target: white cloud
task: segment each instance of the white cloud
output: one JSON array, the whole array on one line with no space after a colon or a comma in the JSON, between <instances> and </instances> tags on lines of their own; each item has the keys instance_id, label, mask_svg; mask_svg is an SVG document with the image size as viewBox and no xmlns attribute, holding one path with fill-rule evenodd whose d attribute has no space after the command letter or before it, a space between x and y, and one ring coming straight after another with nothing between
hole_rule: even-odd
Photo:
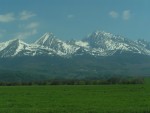
<instances>
[{"instance_id":1,"label":"white cloud","mask_svg":"<svg viewBox=\"0 0 150 113\"><path fill-rule=\"evenodd\" d=\"M37 29L32 29L34 30L23 32L17 33L15 37L15 38L19 39L23 39L28 38L36 34L37 34Z\"/></svg>"},{"instance_id":2,"label":"white cloud","mask_svg":"<svg viewBox=\"0 0 150 113\"><path fill-rule=\"evenodd\" d=\"M121 15L123 20L129 20L131 18L131 14L130 10L125 10L123 11L119 14L119 13L115 11L111 11L109 12L109 16L110 16L115 19L119 17L120 14Z\"/></svg>"},{"instance_id":3,"label":"white cloud","mask_svg":"<svg viewBox=\"0 0 150 113\"><path fill-rule=\"evenodd\" d=\"M22 39L30 38L31 37L36 34L37 34L37 31L39 24L38 22L33 22L26 25L24 24L21 25L21 23L18 27L23 30L25 31L20 32L15 34L15 38Z\"/></svg>"},{"instance_id":4,"label":"white cloud","mask_svg":"<svg viewBox=\"0 0 150 113\"><path fill-rule=\"evenodd\" d=\"M15 16L14 13L12 13L0 14L0 22L2 23L6 23L11 22L17 20L27 20L37 15L33 13L28 11L23 11L17 16Z\"/></svg>"},{"instance_id":5,"label":"white cloud","mask_svg":"<svg viewBox=\"0 0 150 113\"><path fill-rule=\"evenodd\" d=\"M38 27L39 25L39 23L35 22L33 22L29 24L26 26L26 29L33 29Z\"/></svg>"},{"instance_id":6,"label":"white cloud","mask_svg":"<svg viewBox=\"0 0 150 113\"><path fill-rule=\"evenodd\" d=\"M22 11L20 14L20 20L28 20L28 19L33 17L37 15L33 13L28 11Z\"/></svg>"},{"instance_id":7,"label":"white cloud","mask_svg":"<svg viewBox=\"0 0 150 113\"><path fill-rule=\"evenodd\" d=\"M66 18L71 19L75 17L75 15L71 14L70 14L66 16L68 17Z\"/></svg>"},{"instance_id":8,"label":"white cloud","mask_svg":"<svg viewBox=\"0 0 150 113\"><path fill-rule=\"evenodd\" d=\"M114 11L110 11L109 14L112 18L118 18L119 16L118 12Z\"/></svg>"},{"instance_id":9,"label":"white cloud","mask_svg":"<svg viewBox=\"0 0 150 113\"><path fill-rule=\"evenodd\" d=\"M10 22L15 20L15 17L13 13L8 13L6 14L1 14L0 17L0 22L5 23Z\"/></svg>"},{"instance_id":10,"label":"white cloud","mask_svg":"<svg viewBox=\"0 0 150 113\"><path fill-rule=\"evenodd\" d=\"M33 35L37 34L37 29L33 29L31 33L31 35Z\"/></svg>"},{"instance_id":11,"label":"white cloud","mask_svg":"<svg viewBox=\"0 0 150 113\"><path fill-rule=\"evenodd\" d=\"M131 16L130 10L124 10L122 14L123 21L124 20L129 20Z\"/></svg>"}]
</instances>

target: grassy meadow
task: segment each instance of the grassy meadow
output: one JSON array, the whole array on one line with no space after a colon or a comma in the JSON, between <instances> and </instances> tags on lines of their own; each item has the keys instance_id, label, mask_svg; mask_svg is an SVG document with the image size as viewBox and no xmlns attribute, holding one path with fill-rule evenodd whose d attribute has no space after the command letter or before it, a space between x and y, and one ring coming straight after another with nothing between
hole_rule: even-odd
<instances>
[{"instance_id":1,"label":"grassy meadow","mask_svg":"<svg viewBox=\"0 0 150 113\"><path fill-rule=\"evenodd\" d=\"M150 80L146 78L146 82L144 84L128 85L66 85L36 86L1 86L0 89L0 113L150 113Z\"/></svg>"}]
</instances>

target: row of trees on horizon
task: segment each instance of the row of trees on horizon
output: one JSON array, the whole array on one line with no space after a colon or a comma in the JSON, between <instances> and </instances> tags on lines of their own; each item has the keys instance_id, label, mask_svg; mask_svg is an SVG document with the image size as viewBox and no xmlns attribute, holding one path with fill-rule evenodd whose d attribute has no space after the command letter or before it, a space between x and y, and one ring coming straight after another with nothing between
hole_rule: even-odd
<instances>
[{"instance_id":1,"label":"row of trees on horizon","mask_svg":"<svg viewBox=\"0 0 150 113\"><path fill-rule=\"evenodd\" d=\"M22 86L26 85L30 86L35 85L104 85L119 84L143 84L144 82L144 78L140 77L126 78L114 77L110 77L112 78L104 79L103 79L87 80L89 79L85 80L87 79L80 80L72 79L71 80L69 79L63 80L64 79L59 79L47 80L39 81L23 82L24 81L16 82L0 82L0 86Z\"/></svg>"}]
</instances>

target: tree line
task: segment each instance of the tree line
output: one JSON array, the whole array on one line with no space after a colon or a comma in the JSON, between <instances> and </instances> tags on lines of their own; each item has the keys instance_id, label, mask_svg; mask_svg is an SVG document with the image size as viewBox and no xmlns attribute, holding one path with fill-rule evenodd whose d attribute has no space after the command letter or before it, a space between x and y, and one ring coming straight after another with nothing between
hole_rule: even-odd
<instances>
[{"instance_id":1,"label":"tree line","mask_svg":"<svg viewBox=\"0 0 150 113\"><path fill-rule=\"evenodd\" d=\"M72 80L68 79L58 79L48 80L38 81L22 82L24 81L16 82L6 82L2 81L0 82L0 86L24 86L28 85L26 86L39 85L104 85L119 84L143 84L144 82L144 78L140 77L126 78L114 77L110 77L112 78L104 79L85 79L81 80L71 79Z\"/></svg>"}]
</instances>

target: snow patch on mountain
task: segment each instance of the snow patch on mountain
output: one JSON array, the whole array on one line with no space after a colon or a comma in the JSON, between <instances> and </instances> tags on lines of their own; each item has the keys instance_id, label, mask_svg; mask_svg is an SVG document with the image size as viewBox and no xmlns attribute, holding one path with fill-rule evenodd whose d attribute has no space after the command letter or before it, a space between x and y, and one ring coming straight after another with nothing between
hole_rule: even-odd
<instances>
[{"instance_id":1,"label":"snow patch on mountain","mask_svg":"<svg viewBox=\"0 0 150 113\"><path fill-rule=\"evenodd\" d=\"M15 56L16 55L23 50L27 49L25 48L28 47L28 46L29 45L24 42L20 40L16 40L19 41L16 43L18 43L15 53L11 56Z\"/></svg>"},{"instance_id":2,"label":"snow patch on mountain","mask_svg":"<svg viewBox=\"0 0 150 113\"><path fill-rule=\"evenodd\" d=\"M87 42L81 41L77 41L74 43L78 46L82 47L89 48L89 43Z\"/></svg>"},{"instance_id":3,"label":"snow patch on mountain","mask_svg":"<svg viewBox=\"0 0 150 113\"><path fill-rule=\"evenodd\" d=\"M75 40L69 41L63 41L59 39L52 33L46 33L34 43L32 44L28 44L18 39L16 39L5 42L0 43L0 57L6 57L25 56L41 56L39 55L46 56L53 56L70 57L76 55L83 55L102 56L110 56L115 54L116 53L123 54L121 53L128 52L133 53L146 55L150 55L150 43L144 40L140 40L134 41L131 40L118 35L113 35L113 34L102 31L97 31L93 33L92 33L82 40L76 41Z\"/></svg>"}]
</instances>

